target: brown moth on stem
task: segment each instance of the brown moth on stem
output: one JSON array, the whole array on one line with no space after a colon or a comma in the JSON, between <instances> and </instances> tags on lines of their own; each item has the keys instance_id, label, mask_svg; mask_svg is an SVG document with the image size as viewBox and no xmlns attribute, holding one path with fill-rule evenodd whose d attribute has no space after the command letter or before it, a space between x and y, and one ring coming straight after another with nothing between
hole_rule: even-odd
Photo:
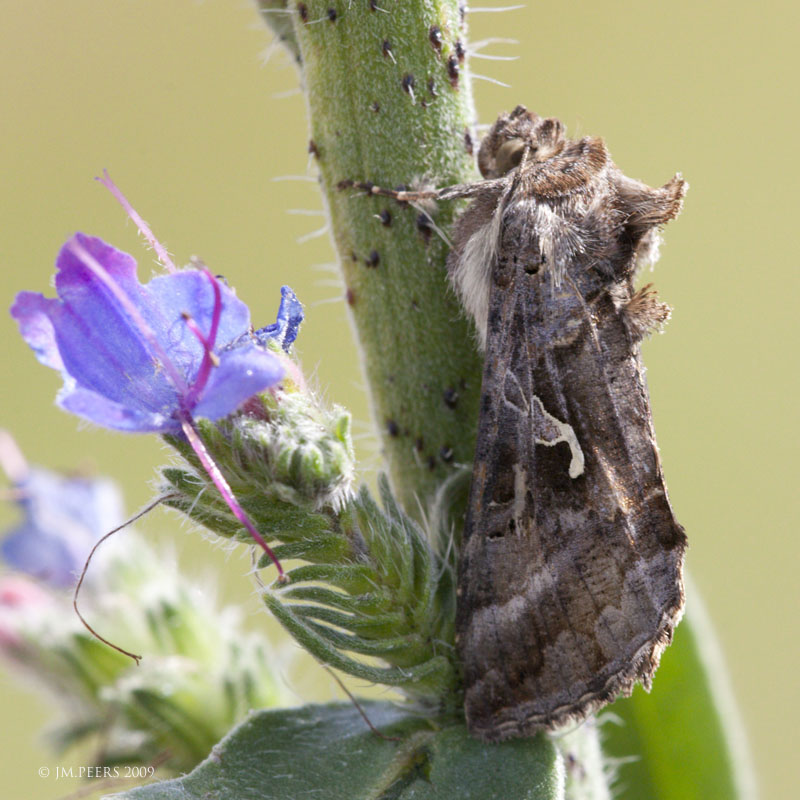
<instances>
[{"instance_id":1,"label":"brown moth on stem","mask_svg":"<svg viewBox=\"0 0 800 800\"><path fill-rule=\"evenodd\" d=\"M649 286L634 291L636 268L657 256L658 228L679 213L687 186L679 175L657 190L622 175L599 138L568 140L558 119L542 119L520 106L498 119L481 144L477 162L485 181L438 190L394 192L351 180L341 184L407 202L469 198L473 200L454 226L448 270L456 292L475 323L485 356L477 445L458 574L457 645L464 667L465 710L470 731L489 741L524 736L580 720L620 694L629 695L637 681L648 689L662 652L683 612L682 570L686 538L671 509L656 447L639 345L643 337L666 320L670 312Z\"/></svg>"}]
</instances>

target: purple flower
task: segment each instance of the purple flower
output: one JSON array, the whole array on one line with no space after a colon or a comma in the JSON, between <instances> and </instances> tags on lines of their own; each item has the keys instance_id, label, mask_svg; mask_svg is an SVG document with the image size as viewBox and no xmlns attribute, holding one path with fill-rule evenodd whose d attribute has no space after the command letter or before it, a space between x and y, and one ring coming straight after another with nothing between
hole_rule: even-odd
<instances>
[{"instance_id":1,"label":"purple flower","mask_svg":"<svg viewBox=\"0 0 800 800\"><path fill-rule=\"evenodd\" d=\"M60 371L65 382L56 399L61 407L102 426L125 431L179 433L187 417L219 419L235 411L247 398L278 383L285 371L278 357L244 335L251 330L248 307L206 270L188 269L156 277L146 284L138 283L135 259L98 239L78 233L63 246L57 258L56 290L59 298L53 300L32 292L20 292L11 310L23 336L43 364Z\"/></svg>"},{"instance_id":2,"label":"purple flower","mask_svg":"<svg viewBox=\"0 0 800 800\"><path fill-rule=\"evenodd\" d=\"M11 568L33 576L59 589L72 585L83 566L90 551L101 536L121 523L123 516L121 494L112 480L77 476L66 476L43 469L29 467L12 437L0 429L0 464L14 486L9 495L18 503L23 515L22 522L10 530L0 544L0 556Z\"/></svg>"},{"instance_id":3,"label":"purple flower","mask_svg":"<svg viewBox=\"0 0 800 800\"><path fill-rule=\"evenodd\" d=\"M120 523L123 517L120 496L115 484L109 480L64 476L41 469L33 469L14 489L25 519L0 543L2 558L10 567L38 578L55 587L67 587L74 584L91 549L100 537Z\"/></svg>"}]
</instances>

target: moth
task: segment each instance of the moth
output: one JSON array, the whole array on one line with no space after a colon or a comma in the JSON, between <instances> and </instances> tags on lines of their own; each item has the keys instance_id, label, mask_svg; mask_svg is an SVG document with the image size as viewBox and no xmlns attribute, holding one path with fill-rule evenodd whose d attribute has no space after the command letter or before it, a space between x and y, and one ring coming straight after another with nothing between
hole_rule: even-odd
<instances>
[{"instance_id":1,"label":"moth","mask_svg":"<svg viewBox=\"0 0 800 800\"><path fill-rule=\"evenodd\" d=\"M629 695L637 681L649 688L661 654L682 614L684 599L682 572L686 538L671 509L656 445L639 342L670 315L651 287L633 288L638 269L658 256L659 228L679 213L687 186L679 175L656 190L621 173L600 138L568 139L561 121L540 117L520 107L499 117L480 145L478 164L485 181L433 191L392 193L366 184L351 184L402 200L468 198L472 201L454 225L448 271L457 294L474 321L485 356L476 452L458 570L457 647L464 666L465 713L470 731L489 742L530 735L581 720L618 695Z\"/></svg>"}]
</instances>

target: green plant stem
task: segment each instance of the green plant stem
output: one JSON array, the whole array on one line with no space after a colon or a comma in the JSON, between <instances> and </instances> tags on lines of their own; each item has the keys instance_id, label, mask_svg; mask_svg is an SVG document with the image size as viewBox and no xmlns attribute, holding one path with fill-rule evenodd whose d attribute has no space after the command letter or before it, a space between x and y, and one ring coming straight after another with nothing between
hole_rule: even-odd
<instances>
[{"instance_id":1,"label":"green plant stem","mask_svg":"<svg viewBox=\"0 0 800 800\"><path fill-rule=\"evenodd\" d=\"M292 11L288 8L289 0L256 0L256 5L263 20L294 59L297 64L301 63L299 47L295 34L292 18Z\"/></svg>"},{"instance_id":2,"label":"green plant stem","mask_svg":"<svg viewBox=\"0 0 800 800\"><path fill-rule=\"evenodd\" d=\"M423 178L442 186L474 178L472 147L474 114L468 73L456 54L456 42L466 36L456 0L389 3L386 13L371 10L369 2L310 2L292 3L308 101L311 133L310 150L316 157L332 230L347 288L347 299L360 342L376 421L380 431L393 487L409 514L416 515L457 467L472 462L481 378L481 360L475 346L473 330L450 289L444 267L448 244L421 216L422 210L336 187L342 180L360 180L391 187ZM437 229L447 231L458 209L451 202L432 212Z\"/></svg>"}]
</instances>

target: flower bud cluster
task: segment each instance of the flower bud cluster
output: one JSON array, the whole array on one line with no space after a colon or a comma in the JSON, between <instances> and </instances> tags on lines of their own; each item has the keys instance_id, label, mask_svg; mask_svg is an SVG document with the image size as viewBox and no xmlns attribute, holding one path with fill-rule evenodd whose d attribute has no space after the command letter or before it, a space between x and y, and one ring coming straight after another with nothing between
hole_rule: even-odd
<instances>
[{"instance_id":1,"label":"flower bud cluster","mask_svg":"<svg viewBox=\"0 0 800 800\"><path fill-rule=\"evenodd\" d=\"M291 538L292 533L328 530L336 513L352 498L355 467L349 412L337 406L327 407L297 379L284 381L281 388L252 398L239 413L216 423L199 419L198 427L208 450L229 481L232 489L264 536L273 539ZM168 504L179 509L219 535L248 540L238 522L219 499L184 441L176 437L167 437L193 469L189 471L182 467L164 469L165 492L169 494Z\"/></svg>"},{"instance_id":2,"label":"flower bud cluster","mask_svg":"<svg viewBox=\"0 0 800 800\"><path fill-rule=\"evenodd\" d=\"M173 772L187 771L208 755L212 747L252 709L279 706L286 698L276 678L276 654L261 636L244 631L237 608L220 608L204 583L195 582L176 573L173 563L130 528L104 542L86 575L79 598L82 614L100 634L142 655L141 665L95 638L74 615L70 590L92 544L106 531L95 526L109 523L108 506L118 499L118 490L107 480L65 477L36 468L15 490L24 519L4 540L3 554L8 567L0 576L0 656L14 673L50 696L62 719L50 738L61 748L76 744L95 743L99 764L146 763L168 754L164 767ZM18 543L24 537L45 565L62 559L62 569L43 572ZM75 550L75 560L67 561L62 554Z\"/></svg>"}]
</instances>

